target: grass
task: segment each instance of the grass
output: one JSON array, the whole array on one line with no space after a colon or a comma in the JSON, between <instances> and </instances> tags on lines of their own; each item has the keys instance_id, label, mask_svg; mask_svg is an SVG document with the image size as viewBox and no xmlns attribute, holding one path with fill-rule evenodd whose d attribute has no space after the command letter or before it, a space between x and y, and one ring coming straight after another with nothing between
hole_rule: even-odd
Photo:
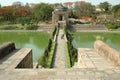
<instances>
[{"instance_id":1,"label":"grass","mask_svg":"<svg viewBox=\"0 0 120 80\"><path fill-rule=\"evenodd\" d=\"M70 68L71 66L70 62L70 58L68 50L67 43L65 43L65 47L66 55L66 64L67 68Z\"/></svg>"},{"instance_id":2,"label":"grass","mask_svg":"<svg viewBox=\"0 0 120 80\"><path fill-rule=\"evenodd\" d=\"M50 69L51 66L51 64L53 57L54 54L56 43L57 42L53 42L52 44L51 51L49 53L49 57L47 65L48 65Z\"/></svg>"},{"instance_id":3,"label":"grass","mask_svg":"<svg viewBox=\"0 0 120 80\"><path fill-rule=\"evenodd\" d=\"M37 30L39 26L37 25L24 25L24 26L20 24L0 24L0 30Z\"/></svg>"},{"instance_id":4,"label":"grass","mask_svg":"<svg viewBox=\"0 0 120 80\"><path fill-rule=\"evenodd\" d=\"M56 44L56 42L52 42L52 45L51 50L48 54L50 55L46 56L43 54L42 53L42 57L41 55L40 58L38 60L39 65L40 65L46 68L51 68L51 65L54 53Z\"/></svg>"}]
</instances>

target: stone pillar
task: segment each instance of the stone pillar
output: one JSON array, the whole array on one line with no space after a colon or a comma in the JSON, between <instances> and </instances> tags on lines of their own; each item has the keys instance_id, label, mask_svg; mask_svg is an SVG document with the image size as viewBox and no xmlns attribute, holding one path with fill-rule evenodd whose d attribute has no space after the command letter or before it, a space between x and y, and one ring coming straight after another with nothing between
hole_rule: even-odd
<instances>
[{"instance_id":1,"label":"stone pillar","mask_svg":"<svg viewBox=\"0 0 120 80\"><path fill-rule=\"evenodd\" d=\"M55 16L54 11L52 13L52 24L55 24L55 18L54 20Z\"/></svg>"}]
</instances>

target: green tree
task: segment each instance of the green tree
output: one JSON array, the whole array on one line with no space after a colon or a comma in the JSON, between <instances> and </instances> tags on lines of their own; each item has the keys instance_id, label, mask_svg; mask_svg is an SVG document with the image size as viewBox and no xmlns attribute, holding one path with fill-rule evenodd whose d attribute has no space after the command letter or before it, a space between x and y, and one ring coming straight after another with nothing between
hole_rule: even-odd
<instances>
[{"instance_id":1,"label":"green tree","mask_svg":"<svg viewBox=\"0 0 120 80\"><path fill-rule=\"evenodd\" d=\"M37 5L32 9L32 12L34 16L34 18L38 21L43 21L50 20L52 16L53 7L52 9L50 5L45 3L42 3Z\"/></svg>"},{"instance_id":2,"label":"green tree","mask_svg":"<svg viewBox=\"0 0 120 80\"><path fill-rule=\"evenodd\" d=\"M95 11L95 7L90 3L84 2L80 1L82 2L76 2L75 5L75 10L77 17L86 16L92 16L93 15Z\"/></svg>"},{"instance_id":3,"label":"green tree","mask_svg":"<svg viewBox=\"0 0 120 80\"><path fill-rule=\"evenodd\" d=\"M30 17L19 17L15 20L19 23L22 23L20 24L24 26L25 24L29 25L31 20Z\"/></svg>"},{"instance_id":4,"label":"green tree","mask_svg":"<svg viewBox=\"0 0 120 80\"><path fill-rule=\"evenodd\" d=\"M106 1L107 2L103 2L99 4L99 8L100 7L102 11L108 12L110 9L110 4Z\"/></svg>"},{"instance_id":5,"label":"green tree","mask_svg":"<svg viewBox=\"0 0 120 80\"><path fill-rule=\"evenodd\" d=\"M112 7L112 11L114 14L114 16L118 16L120 14L118 13L120 9L120 4L119 4L117 5L116 5Z\"/></svg>"}]
</instances>

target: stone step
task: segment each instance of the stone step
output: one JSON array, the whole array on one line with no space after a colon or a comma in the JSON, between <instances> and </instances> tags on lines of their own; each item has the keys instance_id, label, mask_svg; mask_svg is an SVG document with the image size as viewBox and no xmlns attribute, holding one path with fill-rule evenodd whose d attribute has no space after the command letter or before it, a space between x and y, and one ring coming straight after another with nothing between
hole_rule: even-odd
<instances>
[{"instance_id":1,"label":"stone step","mask_svg":"<svg viewBox=\"0 0 120 80\"><path fill-rule=\"evenodd\" d=\"M80 68L75 69L71 68L73 69L36 69L30 70L32 69L15 70L14 73L11 73L16 75L16 79L19 80L119 80L120 78L119 73L120 75L120 70L118 69L100 69L102 70L94 69L90 69L92 68L86 69L82 69L84 68L78 69ZM0 80L2 80L1 77ZM15 74L16 73L18 74Z\"/></svg>"}]
</instances>

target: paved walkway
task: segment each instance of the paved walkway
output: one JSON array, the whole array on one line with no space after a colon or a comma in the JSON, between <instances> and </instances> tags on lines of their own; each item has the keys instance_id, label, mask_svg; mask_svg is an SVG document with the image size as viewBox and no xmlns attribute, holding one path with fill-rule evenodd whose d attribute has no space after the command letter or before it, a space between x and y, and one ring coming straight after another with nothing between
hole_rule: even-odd
<instances>
[{"instance_id":1,"label":"paved walkway","mask_svg":"<svg viewBox=\"0 0 120 80\"><path fill-rule=\"evenodd\" d=\"M65 37L62 37L63 35L64 34L62 29L60 29L59 32L57 39L57 46L55 54L55 58L53 66L53 68L66 68L66 62L65 59L66 61L65 56Z\"/></svg>"}]
</instances>

